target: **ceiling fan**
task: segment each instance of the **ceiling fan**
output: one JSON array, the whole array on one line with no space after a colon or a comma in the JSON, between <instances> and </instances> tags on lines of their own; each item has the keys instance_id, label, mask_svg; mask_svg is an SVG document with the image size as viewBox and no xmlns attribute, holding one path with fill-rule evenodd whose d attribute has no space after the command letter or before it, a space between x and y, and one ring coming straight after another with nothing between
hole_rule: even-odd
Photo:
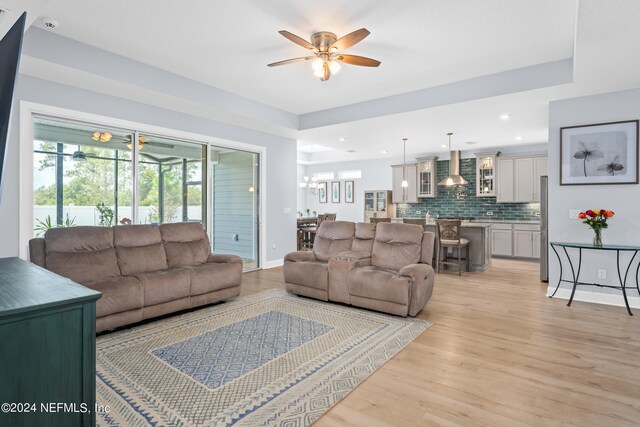
<instances>
[{"instance_id":1,"label":"ceiling fan","mask_svg":"<svg viewBox=\"0 0 640 427\"><path fill-rule=\"evenodd\" d=\"M142 150L145 145L153 146L161 148L172 149L176 147L172 144L158 142L151 141L148 137L140 135L138 138L138 151ZM127 136L123 143L131 150L133 145L131 136Z\"/></svg>"},{"instance_id":2,"label":"ceiling fan","mask_svg":"<svg viewBox=\"0 0 640 427\"><path fill-rule=\"evenodd\" d=\"M358 43L371 33L366 29L362 28L346 35L339 39L334 33L328 32L318 32L313 34L310 39L310 43L298 36L284 30L278 32L291 41L307 49L311 52L310 56L295 58L268 64L269 67L284 65L297 62L312 61L312 66L315 75L323 81L328 80L332 74L337 73L341 67L340 62L360 66L377 67L380 65L380 61L365 57L340 53L342 51Z\"/></svg>"}]
</instances>

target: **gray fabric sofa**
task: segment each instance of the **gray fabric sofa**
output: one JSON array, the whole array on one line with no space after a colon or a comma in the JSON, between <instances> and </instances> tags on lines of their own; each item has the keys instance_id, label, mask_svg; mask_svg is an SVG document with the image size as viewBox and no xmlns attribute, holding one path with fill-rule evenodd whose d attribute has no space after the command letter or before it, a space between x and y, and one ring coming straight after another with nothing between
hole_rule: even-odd
<instances>
[{"instance_id":1,"label":"gray fabric sofa","mask_svg":"<svg viewBox=\"0 0 640 427\"><path fill-rule=\"evenodd\" d=\"M43 238L32 239L29 243L31 262L103 294L96 304L96 331L100 332L177 311L224 300L239 295L243 267L241 258L234 255L211 255L209 241L201 223L174 223L159 225L132 225L109 227L84 226L65 228L55 228L48 230Z\"/></svg>"},{"instance_id":2,"label":"gray fabric sofa","mask_svg":"<svg viewBox=\"0 0 640 427\"><path fill-rule=\"evenodd\" d=\"M424 232L421 226L409 224L384 223L372 224L336 221L322 223L316 234L313 251L295 252L286 255L283 269L287 292L326 301L334 301L401 316L416 316L423 308L431 297L434 283L434 273L432 263L435 235L430 232Z\"/></svg>"}]
</instances>

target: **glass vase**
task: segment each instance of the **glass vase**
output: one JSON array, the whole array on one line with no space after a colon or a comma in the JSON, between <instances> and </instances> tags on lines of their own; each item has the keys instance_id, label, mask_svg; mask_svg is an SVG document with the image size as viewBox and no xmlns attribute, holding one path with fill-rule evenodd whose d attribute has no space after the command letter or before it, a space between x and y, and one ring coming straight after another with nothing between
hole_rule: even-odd
<instances>
[{"instance_id":1,"label":"glass vase","mask_svg":"<svg viewBox=\"0 0 640 427\"><path fill-rule=\"evenodd\" d=\"M601 233L601 229L597 228L594 230L593 246L596 247L601 247L603 246Z\"/></svg>"}]
</instances>

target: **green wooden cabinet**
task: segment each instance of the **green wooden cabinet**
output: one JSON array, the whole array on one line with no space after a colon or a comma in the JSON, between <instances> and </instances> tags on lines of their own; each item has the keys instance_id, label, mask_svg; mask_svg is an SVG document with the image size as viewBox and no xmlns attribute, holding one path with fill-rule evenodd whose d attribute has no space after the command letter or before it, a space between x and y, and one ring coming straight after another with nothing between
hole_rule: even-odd
<instances>
[{"instance_id":1,"label":"green wooden cabinet","mask_svg":"<svg viewBox=\"0 0 640 427\"><path fill-rule=\"evenodd\" d=\"M95 302L101 294L18 258L2 258L0 262L0 402L3 406L0 413L0 425L23 426L43 425L50 426L62 426L95 425Z\"/></svg>"}]
</instances>

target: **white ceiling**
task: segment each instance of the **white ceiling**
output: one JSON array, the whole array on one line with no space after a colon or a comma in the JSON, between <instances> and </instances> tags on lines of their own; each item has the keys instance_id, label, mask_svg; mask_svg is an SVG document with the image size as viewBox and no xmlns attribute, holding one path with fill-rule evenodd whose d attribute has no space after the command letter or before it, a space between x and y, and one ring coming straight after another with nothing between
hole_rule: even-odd
<instances>
[{"instance_id":1,"label":"white ceiling","mask_svg":"<svg viewBox=\"0 0 640 427\"><path fill-rule=\"evenodd\" d=\"M300 146L316 144L337 149L317 157L344 160L385 156L380 151L387 148L390 155L399 153L401 137L409 137L408 152L441 151L448 131L454 132L454 143L465 149L545 142L547 138L548 101L640 86L640 0L402 0L326 0L321 3L298 0L263 1L159 0L51 0L42 7L41 16L50 16L61 23L56 33L296 114L323 110L542 63L575 57L574 82L569 84L301 131L298 135ZM283 28L307 39L313 31L331 31L340 36L365 26L372 34L347 52L382 60L380 68L346 66L326 83L313 76L309 64L302 63L269 69L266 63L306 55L306 51L276 33ZM498 118L503 112L513 115L507 122ZM475 140L475 147L463 144Z\"/></svg>"}]
</instances>

